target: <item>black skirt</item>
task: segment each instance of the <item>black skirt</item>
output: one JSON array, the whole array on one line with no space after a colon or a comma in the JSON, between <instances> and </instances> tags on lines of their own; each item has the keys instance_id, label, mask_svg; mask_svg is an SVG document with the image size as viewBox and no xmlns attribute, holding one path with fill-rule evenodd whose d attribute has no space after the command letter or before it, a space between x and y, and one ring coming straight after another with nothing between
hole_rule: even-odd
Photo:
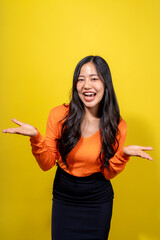
<instances>
[{"instance_id":1,"label":"black skirt","mask_svg":"<svg viewBox=\"0 0 160 240\"><path fill-rule=\"evenodd\" d=\"M52 240L107 240L109 232L112 213L112 209L114 193L110 181L105 178L101 172L97 172L85 177L80 177L74 176L61 169L57 163L58 166L54 181L53 188L53 196L52 219Z\"/></svg>"}]
</instances>

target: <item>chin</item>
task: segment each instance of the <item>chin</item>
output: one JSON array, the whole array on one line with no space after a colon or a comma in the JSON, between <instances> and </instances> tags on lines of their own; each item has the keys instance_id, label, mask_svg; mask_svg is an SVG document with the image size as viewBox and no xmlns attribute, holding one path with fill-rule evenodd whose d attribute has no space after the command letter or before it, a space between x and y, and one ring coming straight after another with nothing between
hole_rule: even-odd
<instances>
[{"instance_id":1,"label":"chin","mask_svg":"<svg viewBox=\"0 0 160 240\"><path fill-rule=\"evenodd\" d=\"M101 103L96 101L88 102L83 100L85 99L81 98L80 97L82 104L85 106L83 107L90 108L98 107L96 106L100 104Z\"/></svg>"},{"instance_id":2,"label":"chin","mask_svg":"<svg viewBox=\"0 0 160 240\"><path fill-rule=\"evenodd\" d=\"M100 103L84 103L83 101L84 106L88 108L92 108L97 107L97 105Z\"/></svg>"}]
</instances>

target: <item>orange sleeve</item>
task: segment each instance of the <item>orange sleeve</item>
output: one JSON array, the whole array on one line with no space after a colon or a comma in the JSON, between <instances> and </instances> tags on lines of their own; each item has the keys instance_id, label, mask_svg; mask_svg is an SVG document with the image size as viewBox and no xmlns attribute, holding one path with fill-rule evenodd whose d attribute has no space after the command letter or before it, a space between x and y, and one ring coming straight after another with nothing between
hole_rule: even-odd
<instances>
[{"instance_id":1,"label":"orange sleeve","mask_svg":"<svg viewBox=\"0 0 160 240\"><path fill-rule=\"evenodd\" d=\"M39 165L42 170L46 171L53 167L54 166L59 155L59 152L56 145L57 143L56 138L59 138L61 130L61 125L59 122L63 114L64 110L64 108L60 106L53 108L50 112L47 123L45 139L39 132L36 135L36 136L30 138L31 145L32 149L32 152L36 159Z\"/></svg>"},{"instance_id":2,"label":"orange sleeve","mask_svg":"<svg viewBox=\"0 0 160 240\"><path fill-rule=\"evenodd\" d=\"M118 127L119 129L119 133L117 137L117 139L119 142L119 147L118 149L115 153L113 157L109 160L109 165L108 170L106 167L102 166L101 170L103 175L104 175L106 179L110 179L118 175L125 167L127 162L128 162L129 158L129 156L124 153L123 152L124 145L127 133L127 126L124 120L122 118L121 120Z\"/></svg>"}]
</instances>

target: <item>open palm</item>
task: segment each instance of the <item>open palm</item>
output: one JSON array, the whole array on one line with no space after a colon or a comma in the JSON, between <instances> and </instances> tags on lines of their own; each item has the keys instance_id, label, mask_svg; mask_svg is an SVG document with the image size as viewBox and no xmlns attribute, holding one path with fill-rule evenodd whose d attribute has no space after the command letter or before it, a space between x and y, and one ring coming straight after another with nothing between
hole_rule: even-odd
<instances>
[{"instance_id":1,"label":"open palm","mask_svg":"<svg viewBox=\"0 0 160 240\"><path fill-rule=\"evenodd\" d=\"M136 156L148 159L148 160L152 160L152 157L147 153L143 151L147 151L152 150L154 149L151 147L146 147L135 145L130 145L126 147L123 149L123 151L124 153L130 156Z\"/></svg>"},{"instance_id":2,"label":"open palm","mask_svg":"<svg viewBox=\"0 0 160 240\"><path fill-rule=\"evenodd\" d=\"M4 129L2 132L5 133L18 134L26 136L30 136L31 137L36 135L37 133L36 127L35 129L33 126L32 126L28 124L24 123L21 122L16 119L12 119L12 121L18 125L19 125L19 127L13 128Z\"/></svg>"}]
</instances>

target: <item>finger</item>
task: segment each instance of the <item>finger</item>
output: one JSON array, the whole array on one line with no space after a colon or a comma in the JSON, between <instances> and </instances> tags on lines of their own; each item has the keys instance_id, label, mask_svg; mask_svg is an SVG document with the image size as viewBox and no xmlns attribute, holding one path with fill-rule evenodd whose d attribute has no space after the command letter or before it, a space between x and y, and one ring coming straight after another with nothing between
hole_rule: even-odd
<instances>
[{"instance_id":1,"label":"finger","mask_svg":"<svg viewBox=\"0 0 160 240\"><path fill-rule=\"evenodd\" d=\"M149 155L145 155L144 159L145 158L149 160L152 161L154 159Z\"/></svg>"},{"instance_id":2,"label":"finger","mask_svg":"<svg viewBox=\"0 0 160 240\"><path fill-rule=\"evenodd\" d=\"M18 120L13 118L12 121L20 126L22 126L23 123Z\"/></svg>"},{"instance_id":3,"label":"finger","mask_svg":"<svg viewBox=\"0 0 160 240\"><path fill-rule=\"evenodd\" d=\"M139 156L146 159L151 160L153 160L151 156L147 153L143 152L142 152L138 154L140 155Z\"/></svg>"},{"instance_id":4,"label":"finger","mask_svg":"<svg viewBox=\"0 0 160 240\"><path fill-rule=\"evenodd\" d=\"M153 147L145 146L138 146L140 147L142 151L148 151L153 150Z\"/></svg>"},{"instance_id":5,"label":"finger","mask_svg":"<svg viewBox=\"0 0 160 240\"><path fill-rule=\"evenodd\" d=\"M3 129L2 132L5 133L11 133L12 134L19 133L18 129L19 130L18 128L9 128L7 129Z\"/></svg>"}]
</instances>

